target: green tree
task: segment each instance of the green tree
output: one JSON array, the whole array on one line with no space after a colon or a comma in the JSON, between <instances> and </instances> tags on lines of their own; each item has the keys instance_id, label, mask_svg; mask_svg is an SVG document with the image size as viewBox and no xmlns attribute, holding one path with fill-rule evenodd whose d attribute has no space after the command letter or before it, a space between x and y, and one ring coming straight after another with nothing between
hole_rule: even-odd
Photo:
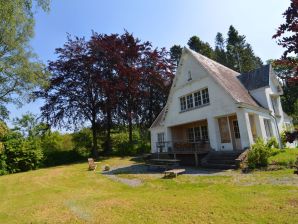
<instances>
[{"instance_id":1,"label":"green tree","mask_svg":"<svg viewBox=\"0 0 298 224\"><path fill-rule=\"evenodd\" d=\"M45 72L43 72L43 65L36 60L36 56L32 51L29 45L30 40L34 35L34 15L33 11L35 7L41 7L45 12L49 10L49 0L0 0L0 17L1 21L0 26L0 103L0 113L3 117L7 116L7 111L5 105L7 102L20 103L20 98L14 97L17 95L21 96L28 95L32 89L38 85L45 84L44 81Z\"/></svg>"},{"instance_id":2,"label":"green tree","mask_svg":"<svg viewBox=\"0 0 298 224\"><path fill-rule=\"evenodd\" d=\"M255 55L250 44L246 43L245 37L244 35L240 35L238 31L231 25L229 28L227 42L227 66L232 69L241 73L246 72L259 68L263 64L260 58L255 56Z\"/></svg>"},{"instance_id":3,"label":"green tree","mask_svg":"<svg viewBox=\"0 0 298 224\"><path fill-rule=\"evenodd\" d=\"M215 46L214 55L214 59L221 64L227 66L227 56L226 51L225 40L222 34L223 33L218 32L215 38Z\"/></svg>"},{"instance_id":4,"label":"green tree","mask_svg":"<svg viewBox=\"0 0 298 224\"><path fill-rule=\"evenodd\" d=\"M179 61L182 54L182 47L179 45L173 45L170 49L170 53L171 59L175 62L176 68L178 65Z\"/></svg>"},{"instance_id":5,"label":"green tree","mask_svg":"<svg viewBox=\"0 0 298 224\"><path fill-rule=\"evenodd\" d=\"M32 138L39 137L43 136L49 129L49 128L46 124L42 123L40 123L35 115L31 113L26 113L20 118L16 118L13 120L14 128L13 130L21 132L24 137Z\"/></svg>"},{"instance_id":6,"label":"green tree","mask_svg":"<svg viewBox=\"0 0 298 224\"><path fill-rule=\"evenodd\" d=\"M204 42L197 36L192 36L189 40L187 44L188 44L189 48L207 57L212 59L214 58L214 54L213 50L209 44L210 43Z\"/></svg>"}]
</instances>

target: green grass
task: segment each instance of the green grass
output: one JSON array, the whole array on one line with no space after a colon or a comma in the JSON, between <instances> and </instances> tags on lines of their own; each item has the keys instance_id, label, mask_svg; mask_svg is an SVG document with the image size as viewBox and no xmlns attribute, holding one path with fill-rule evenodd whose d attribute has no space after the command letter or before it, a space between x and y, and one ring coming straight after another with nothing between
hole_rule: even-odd
<instances>
[{"instance_id":1,"label":"green grass","mask_svg":"<svg viewBox=\"0 0 298 224\"><path fill-rule=\"evenodd\" d=\"M270 164L274 164L282 166L290 167L294 165L298 157L298 150L297 148L293 149L295 148L291 149L286 149L279 153L269 158L269 162Z\"/></svg>"},{"instance_id":2,"label":"green grass","mask_svg":"<svg viewBox=\"0 0 298 224\"><path fill-rule=\"evenodd\" d=\"M212 176L196 176L182 175L175 179L161 179L159 175L131 174L119 174L124 178L137 178L142 180L143 185L138 187L132 187L110 179L100 173L101 166L108 164L112 166L124 164L129 165L135 163L128 158L114 158L101 162L98 172L87 172L87 163L56 167L23 173L9 175L0 177L0 223L298 223L298 176L294 175L291 169L263 172L259 171L248 174L242 174L238 171L228 172L224 175Z\"/></svg>"}]
</instances>

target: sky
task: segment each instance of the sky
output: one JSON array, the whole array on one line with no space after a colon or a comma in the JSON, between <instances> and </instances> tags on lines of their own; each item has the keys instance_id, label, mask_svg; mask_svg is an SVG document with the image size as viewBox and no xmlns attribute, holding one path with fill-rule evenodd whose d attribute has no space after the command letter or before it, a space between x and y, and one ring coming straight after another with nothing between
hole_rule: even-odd
<instances>
[{"instance_id":1,"label":"sky","mask_svg":"<svg viewBox=\"0 0 298 224\"><path fill-rule=\"evenodd\" d=\"M173 44L178 44L185 47L190 36L196 35L213 46L216 33L221 32L226 36L228 29L231 24L238 30L241 35L245 35L247 42L251 44L256 55L262 58L264 62L269 59L279 58L284 50L271 38L277 28L284 20L282 14L290 4L290 0L52 0L49 13L38 10L35 15L36 24L35 27L35 37L31 40L31 45L34 51L42 62L47 64L49 60L55 60L56 56L54 52L55 48L62 47L66 40L67 34L76 36L89 38L93 30L99 33L123 33L124 28L142 40L152 42L153 46L170 48ZM9 104L10 118L18 117L27 112L31 112L38 115L40 112L41 100L33 103L25 104L20 108Z\"/></svg>"}]
</instances>

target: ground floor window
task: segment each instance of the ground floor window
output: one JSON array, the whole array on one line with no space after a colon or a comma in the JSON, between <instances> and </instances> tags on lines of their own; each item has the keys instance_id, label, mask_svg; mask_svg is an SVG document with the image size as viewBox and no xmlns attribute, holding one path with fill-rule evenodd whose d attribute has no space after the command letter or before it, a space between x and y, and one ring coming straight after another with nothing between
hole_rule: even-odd
<instances>
[{"instance_id":1,"label":"ground floor window","mask_svg":"<svg viewBox=\"0 0 298 224\"><path fill-rule=\"evenodd\" d=\"M232 122L233 126L234 135L236 139L239 139L240 137L240 132L238 122L237 120L233 120Z\"/></svg>"},{"instance_id":2,"label":"ground floor window","mask_svg":"<svg viewBox=\"0 0 298 224\"><path fill-rule=\"evenodd\" d=\"M269 139L270 138L273 136L272 128L270 119L264 119L264 124L267 138Z\"/></svg>"},{"instance_id":3,"label":"ground floor window","mask_svg":"<svg viewBox=\"0 0 298 224\"><path fill-rule=\"evenodd\" d=\"M164 133L158 133L157 136L157 141L160 143L164 142Z\"/></svg>"},{"instance_id":4,"label":"ground floor window","mask_svg":"<svg viewBox=\"0 0 298 224\"><path fill-rule=\"evenodd\" d=\"M201 140L208 141L209 139L208 130L207 125L196 126L198 127L188 128L187 130L187 134L188 142L198 142L203 141Z\"/></svg>"}]
</instances>

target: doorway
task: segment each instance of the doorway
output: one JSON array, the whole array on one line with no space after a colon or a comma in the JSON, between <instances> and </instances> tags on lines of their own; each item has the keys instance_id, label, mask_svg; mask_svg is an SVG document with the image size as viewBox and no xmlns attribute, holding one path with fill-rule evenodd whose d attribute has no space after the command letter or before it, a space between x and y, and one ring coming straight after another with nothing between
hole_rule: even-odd
<instances>
[{"instance_id":1,"label":"doorway","mask_svg":"<svg viewBox=\"0 0 298 224\"><path fill-rule=\"evenodd\" d=\"M238 121L236 115L230 115L232 116L227 116L218 118L218 122L220 135L220 146L222 151L226 151L239 150L241 149L241 139Z\"/></svg>"}]
</instances>

